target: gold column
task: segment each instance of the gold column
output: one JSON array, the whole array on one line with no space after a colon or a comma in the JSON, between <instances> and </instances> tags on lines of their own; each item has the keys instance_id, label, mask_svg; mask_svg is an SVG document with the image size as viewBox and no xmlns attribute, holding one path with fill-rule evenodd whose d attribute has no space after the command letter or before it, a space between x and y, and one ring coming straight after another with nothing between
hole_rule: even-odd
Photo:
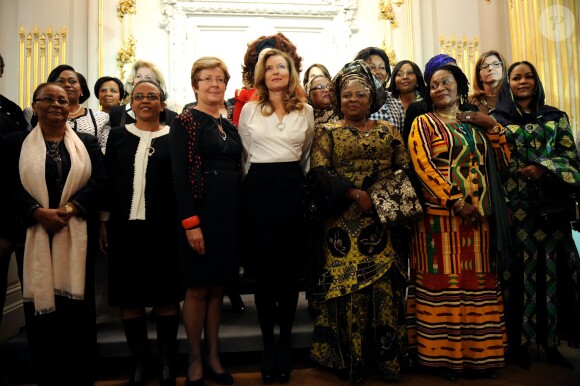
<instances>
[{"instance_id":1,"label":"gold column","mask_svg":"<svg viewBox=\"0 0 580 386\"><path fill-rule=\"evenodd\" d=\"M40 36L40 72L40 78L42 81L48 77L44 74L46 74L46 61L47 57L46 52L46 35L47 34L43 33Z\"/></svg>"},{"instance_id":2,"label":"gold column","mask_svg":"<svg viewBox=\"0 0 580 386\"><path fill-rule=\"evenodd\" d=\"M60 37L59 33L55 33L54 38L54 51L53 55L54 61L54 67L56 67L59 65L60 45Z\"/></svg>"},{"instance_id":3,"label":"gold column","mask_svg":"<svg viewBox=\"0 0 580 386\"><path fill-rule=\"evenodd\" d=\"M26 78L27 82L26 89L26 104L31 103L31 95L32 95L30 78L31 80L31 67L32 45L32 34L28 33L26 36L26 51L25 55L26 67Z\"/></svg>"},{"instance_id":4,"label":"gold column","mask_svg":"<svg viewBox=\"0 0 580 386\"><path fill-rule=\"evenodd\" d=\"M392 46L392 33L393 29L398 28L398 23L394 11L393 5L391 0L379 0L379 20L385 20L384 29L384 35L383 44L381 48L386 52L390 62L392 67L396 62L396 55ZM403 2L397 2L397 5L400 6Z\"/></svg>"},{"instance_id":5,"label":"gold column","mask_svg":"<svg viewBox=\"0 0 580 386\"><path fill-rule=\"evenodd\" d=\"M61 43L62 47L61 52L61 60L62 64L66 64L67 62L66 58L67 38L67 30L65 26L62 26L61 31Z\"/></svg>"},{"instance_id":6,"label":"gold column","mask_svg":"<svg viewBox=\"0 0 580 386\"><path fill-rule=\"evenodd\" d=\"M18 101L21 108L27 107L31 102L33 92L39 84L45 81L49 72L53 69L53 65L58 66L59 62L66 63L67 28L63 26L60 33L54 33L51 26L44 32L39 30L38 26L34 26L31 32L27 32L24 26L21 26L18 33L19 37L19 96Z\"/></svg>"},{"instance_id":7,"label":"gold column","mask_svg":"<svg viewBox=\"0 0 580 386\"><path fill-rule=\"evenodd\" d=\"M35 90L38 85L38 80L39 58L39 32L38 27L35 26L33 29L33 49L32 53L33 67L33 84L32 88Z\"/></svg>"},{"instance_id":8,"label":"gold column","mask_svg":"<svg viewBox=\"0 0 580 386\"><path fill-rule=\"evenodd\" d=\"M476 61L479 56L479 38L476 36L469 41L466 35L460 40L458 42L455 35L447 37L441 34L439 40L440 42L440 52L448 55L456 59L458 65L469 79L474 70Z\"/></svg>"},{"instance_id":9,"label":"gold column","mask_svg":"<svg viewBox=\"0 0 580 386\"><path fill-rule=\"evenodd\" d=\"M53 31L51 25L47 30L47 38L48 42L47 47L47 54L48 52L47 59L47 72L44 77L44 79L46 79L50 70L54 67L52 66L53 48Z\"/></svg>"},{"instance_id":10,"label":"gold column","mask_svg":"<svg viewBox=\"0 0 580 386\"><path fill-rule=\"evenodd\" d=\"M123 82L125 75L124 66L135 61L136 40L133 38L132 33L131 19L128 15L136 14L136 0L120 0L117 8L118 16L121 22L122 36L122 47L117 52L117 65L120 73L119 77ZM126 25L125 23L126 19L128 19Z\"/></svg>"}]
</instances>

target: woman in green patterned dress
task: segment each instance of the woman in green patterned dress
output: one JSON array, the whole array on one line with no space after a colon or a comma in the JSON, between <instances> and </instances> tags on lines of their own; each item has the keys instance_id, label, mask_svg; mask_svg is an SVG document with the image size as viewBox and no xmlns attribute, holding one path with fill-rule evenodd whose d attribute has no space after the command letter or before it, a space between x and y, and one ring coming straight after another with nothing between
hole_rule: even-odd
<instances>
[{"instance_id":1,"label":"woman in green patterned dress","mask_svg":"<svg viewBox=\"0 0 580 386\"><path fill-rule=\"evenodd\" d=\"M311 178L335 214L325 222L322 243L324 263L311 299L316 304L317 314L310 356L315 362L335 370L340 377L356 383L371 373L385 380L397 380L407 357L404 317L405 270L397 252L399 248L397 231L376 223L371 215L373 204L366 190L373 183L369 181L381 179L395 168L408 168L410 164L408 153L398 132L388 122L369 120L369 116L383 105L386 92L364 61L358 60L346 65L334 78L331 85L333 106L340 120L317 127L311 154Z\"/></svg>"},{"instance_id":2,"label":"woman in green patterned dress","mask_svg":"<svg viewBox=\"0 0 580 386\"><path fill-rule=\"evenodd\" d=\"M543 345L549 361L569 368L573 367L557 350L560 336L565 336L569 345L577 347L580 341L580 324L578 290L578 278L580 267L578 253L572 238L570 223L567 219L547 220L541 217L541 207L535 199L538 189L555 188L548 195L552 197L569 187L580 187L579 159L567 115L563 112L544 103L545 96L541 82L533 64L523 61L511 65L503 82L495 109L492 115L507 131L507 140L512 155L508 169L504 174L504 183L513 217L516 255L504 273L505 285L506 318L508 330L509 356L527 369L531 363L527 348L530 344Z\"/></svg>"}]
</instances>

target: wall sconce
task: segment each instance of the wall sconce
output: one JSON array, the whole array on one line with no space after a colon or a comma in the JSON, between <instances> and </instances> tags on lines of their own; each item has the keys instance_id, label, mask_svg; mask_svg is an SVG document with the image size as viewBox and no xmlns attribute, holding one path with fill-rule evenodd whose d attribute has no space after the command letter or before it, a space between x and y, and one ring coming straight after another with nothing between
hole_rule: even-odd
<instances>
[{"instance_id":1,"label":"wall sconce","mask_svg":"<svg viewBox=\"0 0 580 386\"><path fill-rule=\"evenodd\" d=\"M396 6L400 7L403 3L404 5L404 0L395 0L392 2L394 2Z\"/></svg>"}]
</instances>

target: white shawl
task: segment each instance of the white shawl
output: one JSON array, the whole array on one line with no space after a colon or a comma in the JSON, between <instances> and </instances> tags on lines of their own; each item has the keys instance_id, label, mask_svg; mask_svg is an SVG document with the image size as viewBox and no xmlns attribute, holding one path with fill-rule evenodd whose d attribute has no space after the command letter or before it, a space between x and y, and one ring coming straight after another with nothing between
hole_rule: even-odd
<instances>
[{"instance_id":1,"label":"white shawl","mask_svg":"<svg viewBox=\"0 0 580 386\"><path fill-rule=\"evenodd\" d=\"M41 225L37 224L28 228L25 245L23 275L23 300L34 302L36 315L55 311L55 294L75 299L84 299L87 241L87 225L85 219L72 215L67 226L53 235L52 249L49 240L49 235ZM24 188L43 208L49 208L49 198L45 178L46 147L40 126L37 125L23 142L19 162L19 169L21 181ZM87 149L76 133L67 125L63 139L71 160L71 167L66 180L60 202L61 207L90 180L92 167Z\"/></svg>"}]
</instances>

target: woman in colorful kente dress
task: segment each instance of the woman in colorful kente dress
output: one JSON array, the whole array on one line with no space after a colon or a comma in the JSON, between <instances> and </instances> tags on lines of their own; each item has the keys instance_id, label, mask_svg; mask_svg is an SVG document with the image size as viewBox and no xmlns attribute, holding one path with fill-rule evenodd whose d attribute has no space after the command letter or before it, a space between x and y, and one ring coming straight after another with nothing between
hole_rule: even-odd
<instances>
[{"instance_id":1,"label":"woman in colorful kente dress","mask_svg":"<svg viewBox=\"0 0 580 386\"><path fill-rule=\"evenodd\" d=\"M495 377L493 369L504 366L504 348L506 337L501 290L496 272L496 254L492 238L496 240L491 213L504 214L493 221L494 226L507 225L507 213L497 169L506 169L509 157L504 130L500 125L485 128L470 124L472 113L462 111L461 106L467 98L468 80L459 67L445 64L432 73L427 81L430 92L426 96L426 101L434 110L416 118L411 129L408 144L415 171L422 184L426 208L425 218L414 226L411 239L411 284L409 288L407 311L407 325L410 345L417 350L417 360L420 365L434 369L443 376L455 380L457 372L469 372L476 376Z\"/></svg>"},{"instance_id":2,"label":"woman in colorful kente dress","mask_svg":"<svg viewBox=\"0 0 580 386\"><path fill-rule=\"evenodd\" d=\"M341 120L322 125L317 128L311 154L311 177L316 181L315 185L334 203L332 211L341 213L328 219L325 223L322 242L324 263L311 297L317 311L311 353L311 357L315 362L335 370L340 378L357 383L370 374L377 374L379 378L392 381L398 379L401 368L408 366L404 322L405 270L398 254L398 233L374 222L371 212L373 205L368 191L368 179L374 175L378 180L397 168L410 168L409 155L403 144L400 133L388 122L367 119L385 103L386 91L363 60L357 60L346 65L334 78L331 85L334 110Z\"/></svg>"},{"instance_id":3,"label":"woman in colorful kente dress","mask_svg":"<svg viewBox=\"0 0 580 386\"><path fill-rule=\"evenodd\" d=\"M536 199L541 189L548 198L564 202L560 193L580 186L579 160L567 115L558 109L544 104L545 94L536 70L529 62L518 62L510 66L501 88L493 115L507 129L507 139L512 155L509 167L503 175L514 227L515 254L505 272L505 293L510 357L527 369L531 363L528 351L528 345L542 345L550 362L569 368L574 368L558 351L559 337L565 337L570 346L578 347L580 340L579 302L578 295L579 256L572 238L569 219L542 217L542 206Z\"/></svg>"}]
</instances>

